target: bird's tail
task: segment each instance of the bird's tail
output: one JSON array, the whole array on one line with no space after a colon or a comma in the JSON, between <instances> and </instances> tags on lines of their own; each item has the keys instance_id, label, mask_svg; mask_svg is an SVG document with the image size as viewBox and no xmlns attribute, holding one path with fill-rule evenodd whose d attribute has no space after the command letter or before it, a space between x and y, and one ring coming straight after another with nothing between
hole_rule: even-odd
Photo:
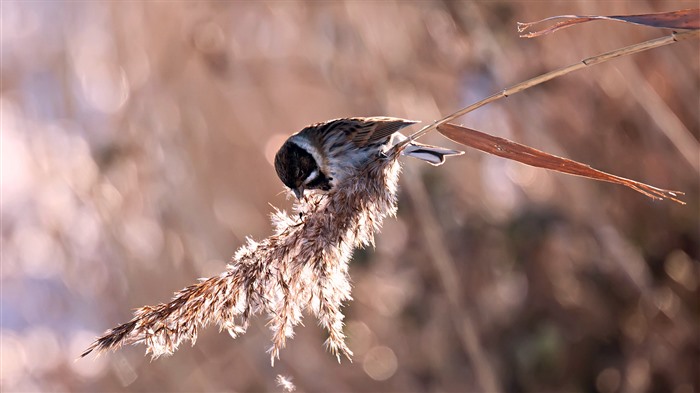
<instances>
[{"instance_id":1,"label":"bird's tail","mask_svg":"<svg viewBox=\"0 0 700 393\"><path fill-rule=\"evenodd\" d=\"M460 155L465 153L463 151L455 150L419 143L414 141L408 144L402 152L403 155L420 159L427 162L432 165L438 166L444 163L447 156Z\"/></svg>"}]
</instances>

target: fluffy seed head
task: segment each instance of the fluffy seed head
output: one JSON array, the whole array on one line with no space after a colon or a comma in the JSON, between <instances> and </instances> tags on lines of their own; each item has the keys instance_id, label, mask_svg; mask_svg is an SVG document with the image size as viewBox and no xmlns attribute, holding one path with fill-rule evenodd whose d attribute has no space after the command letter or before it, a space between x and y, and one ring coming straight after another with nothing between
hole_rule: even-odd
<instances>
[{"instance_id":1,"label":"fluffy seed head","mask_svg":"<svg viewBox=\"0 0 700 393\"><path fill-rule=\"evenodd\" d=\"M354 248L373 243L373 237L385 217L395 213L397 184L400 168L397 158L398 152L390 156L369 161L327 193L311 195L296 202L294 215L279 211L271 216L275 230L271 236L259 242L251 240L237 251L226 271L177 292L171 302L139 308L132 320L108 331L94 342L82 355L118 348L124 344L145 343L148 353L155 357L174 352L183 341L195 341L200 328L214 323L234 337L246 332L251 316L266 313L272 333L271 357L273 362L301 320L304 311L313 314L328 332L327 347L340 359L341 354L349 358L353 355L344 341L342 304L351 298L348 271L348 264Z\"/></svg>"}]
</instances>

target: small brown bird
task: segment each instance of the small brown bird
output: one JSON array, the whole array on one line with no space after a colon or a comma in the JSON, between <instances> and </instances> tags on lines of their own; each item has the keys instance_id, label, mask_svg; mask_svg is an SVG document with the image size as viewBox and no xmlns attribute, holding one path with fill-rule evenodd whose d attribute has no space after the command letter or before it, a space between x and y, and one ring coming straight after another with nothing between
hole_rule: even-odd
<instances>
[{"instance_id":1,"label":"small brown bird","mask_svg":"<svg viewBox=\"0 0 700 393\"><path fill-rule=\"evenodd\" d=\"M282 182L293 191L298 200L302 198L305 190L331 191L338 184L348 176L355 174L369 160L378 158L396 143L406 139L398 130L416 123L416 121L387 117L359 117L337 119L311 125L289 137L275 156L275 169ZM401 154L423 160L433 165L441 165L447 156L464 154L464 152L412 142L407 145Z\"/></svg>"}]
</instances>

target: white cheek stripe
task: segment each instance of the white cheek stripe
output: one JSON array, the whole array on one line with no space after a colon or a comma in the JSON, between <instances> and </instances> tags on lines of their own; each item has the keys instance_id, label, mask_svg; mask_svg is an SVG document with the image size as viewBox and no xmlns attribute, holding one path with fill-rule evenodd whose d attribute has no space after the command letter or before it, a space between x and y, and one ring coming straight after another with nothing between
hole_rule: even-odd
<instances>
[{"instance_id":1,"label":"white cheek stripe","mask_svg":"<svg viewBox=\"0 0 700 393\"><path fill-rule=\"evenodd\" d=\"M314 171L313 170L305 180L304 178L303 184L306 185L315 179L319 174L319 172L316 168Z\"/></svg>"},{"instance_id":2,"label":"white cheek stripe","mask_svg":"<svg viewBox=\"0 0 700 393\"><path fill-rule=\"evenodd\" d=\"M296 135L290 139L290 142L293 143L306 151L311 154L315 161L317 165L321 170L325 170L325 163L320 153L317 148L310 143L305 138L298 136L300 135Z\"/></svg>"}]
</instances>

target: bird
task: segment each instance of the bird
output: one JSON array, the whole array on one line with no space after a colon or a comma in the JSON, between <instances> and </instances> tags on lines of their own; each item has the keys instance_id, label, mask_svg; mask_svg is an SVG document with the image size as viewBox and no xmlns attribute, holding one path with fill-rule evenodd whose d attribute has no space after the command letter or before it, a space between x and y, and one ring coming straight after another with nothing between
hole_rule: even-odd
<instances>
[{"instance_id":1,"label":"bird","mask_svg":"<svg viewBox=\"0 0 700 393\"><path fill-rule=\"evenodd\" d=\"M348 177L356 174L358 170L371 160L380 158L394 145L407 139L398 131L418 122L416 121L392 117L353 117L335 119L310 125L289 137L276 153L274 163L276 172L281 181L292 191L298 200L303 199L305 191L325 193L332 191ZM443 164L446 157L464 153L460 151L411 141L402 149L402 155L417 158L436 166Z\"/></svg>"}]
</instances>

